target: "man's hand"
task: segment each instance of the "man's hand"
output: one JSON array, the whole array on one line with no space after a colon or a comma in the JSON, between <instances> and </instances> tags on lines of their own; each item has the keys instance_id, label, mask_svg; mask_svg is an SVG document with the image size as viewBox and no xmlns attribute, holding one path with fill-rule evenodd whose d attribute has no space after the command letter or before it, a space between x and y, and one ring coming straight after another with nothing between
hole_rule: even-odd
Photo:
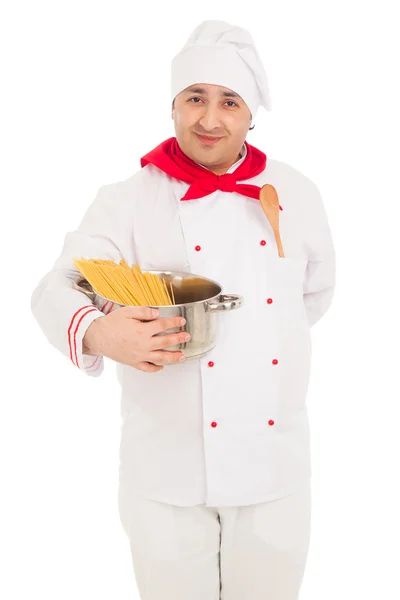
<instances>
[{"instance_id":1,"label":"man's hand","mask_svg":"<svg viewBox=\"0 0 400 600\"><path fill-rule=\"evenodd\" d=\"M185 357L180 351L167 351L163 349L188 341L191 335L186 332L180 332L157 336L160 332L183 326L187 321L181 317L157 318L160 311L145 307L122 307L105 316L94 320L89 326L83 339L83 354L106 356L115 361L146 372L157 372L165 367L151 364L155 362L167 364L176 363Z\"/></svg>"}]
</instances>

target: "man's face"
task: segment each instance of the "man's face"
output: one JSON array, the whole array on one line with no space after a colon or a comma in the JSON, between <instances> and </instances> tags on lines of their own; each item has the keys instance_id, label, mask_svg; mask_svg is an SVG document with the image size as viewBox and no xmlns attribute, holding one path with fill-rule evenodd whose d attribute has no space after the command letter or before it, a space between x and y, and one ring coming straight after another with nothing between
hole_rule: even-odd
<instances>
[{"instance_id":1,"label":"man's face","mask_svg":"<svg viewBox=\"0 0 400 600\"><path fill-rule=\"evenodd\" d=\"M177 141L183 152L193 160L203 165L217 174L223 174L237 161L251 123L251 112L241 97L228 88L215 85L199 83L192 85L181 92L176 96L172 113Z\"/></svg>"}]
</instances>

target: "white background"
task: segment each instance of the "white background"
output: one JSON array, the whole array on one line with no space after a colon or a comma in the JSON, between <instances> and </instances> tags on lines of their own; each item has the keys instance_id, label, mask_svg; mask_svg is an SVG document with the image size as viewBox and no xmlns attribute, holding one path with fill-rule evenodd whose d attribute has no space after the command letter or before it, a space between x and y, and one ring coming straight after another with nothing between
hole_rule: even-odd
<instances>
[{"instance_id":1,"label":"white background","mask_svg":"<svg viewBox=\"0 0 400 600\"><path fill-rule=\"evenodd\" d=\"M106 361L106 371L100 379L86 377L49 345L29 311L30 295L40 279L51 267L62 248L65 232L75 230L101 185L123 180L138 170L140 157L174 133L170 112L169 82L170 62L195 27L204 19L221 19L250 29L269 75L273 111L260 110L247 140L271 157L291 164L316 182L324 198L337 253L337 289L330 311L313 329L313 366L308 398L313 454L313 514L311 546L300 600L400 599L399 399L398 236L399 199L399 37L393 2L257 1L146 2L62 1L11 2L0 14L2 75L1 112L1 244L3 264L1 337L2 341L0 440L1 471L0 544L0 596L6 600L39 597L43 600L138 599L128 543L118 519L117 496L119 426L119 391L113 363Z\"/></svg>"}]
</instances>

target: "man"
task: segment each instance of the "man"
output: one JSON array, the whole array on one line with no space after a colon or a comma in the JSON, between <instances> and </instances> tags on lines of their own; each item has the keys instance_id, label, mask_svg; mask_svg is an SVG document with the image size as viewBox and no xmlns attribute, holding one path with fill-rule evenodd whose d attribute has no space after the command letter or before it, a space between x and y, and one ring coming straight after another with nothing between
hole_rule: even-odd
<instances>
[{"instance_id":1,"label":"man","mask_svg":"<svg viewBox=\"0 0 400 600\"><path fill-rule=\"evenodd\" d=\"M125 181L102 186L77 231L67 234L64 247L51 272L42 279L32 296L33 313L51 343L88 375L100 376L105 356L115 361L122 389L119 504L122 523L129 539L136 580L142 600L293 600L298 598L308 551L310 527L310 455L306 400L311 356L310 329L330 307L335 283L335 254L325 209L317 186L293 167L270 158L244 140L260 105L270 110L267 78L251 37L244 29L219 21L201 22L172 63L172 115L176 135L141 158L141 169ZM180 317L161 319L147 307L124 307L110 312L73 287L79 275L72 262L77 257L106 259L140 265L143 270L171 270L191 272L218 281L225 290L243 295L244 306L230 315L220 315L216 347L202 359L182 362L182 353L167 350L186 339L187 333L156 334L182 325ZM273 185L279 197L281 237L286 257L279 256L273 231L258 201L262 185Z\"/></svg>"}]
</instances>

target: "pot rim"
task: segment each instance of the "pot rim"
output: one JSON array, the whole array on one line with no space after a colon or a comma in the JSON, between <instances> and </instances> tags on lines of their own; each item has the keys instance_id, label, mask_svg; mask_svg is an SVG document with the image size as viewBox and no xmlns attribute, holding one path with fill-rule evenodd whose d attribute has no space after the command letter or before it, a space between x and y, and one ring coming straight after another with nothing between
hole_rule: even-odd
<instances>
[{"instance_id":1,"label":"pot rim","mask_svg":"<svg viewBox=\"0 0 400 600\"><path fill-rule=\"evenodd\" d=\"M188 278L195 278L212 283L218 287L219 291L218 293L202 300L178 304L168 305L143 305L146 307L160 309L165 308L169 309L187 306L192 306L204 303L217 298L222 294L222 288L219 283L212 279L189 272L156 270L142 270L143 273L149 273L158 275L175 276L188 276ZM123 304L97 293L87 280L82 276L76 283L78 286L84 282L88 284L98 298L122 307L129 307L135 305L129 305Z\"/></svg>"}]
</instances>

